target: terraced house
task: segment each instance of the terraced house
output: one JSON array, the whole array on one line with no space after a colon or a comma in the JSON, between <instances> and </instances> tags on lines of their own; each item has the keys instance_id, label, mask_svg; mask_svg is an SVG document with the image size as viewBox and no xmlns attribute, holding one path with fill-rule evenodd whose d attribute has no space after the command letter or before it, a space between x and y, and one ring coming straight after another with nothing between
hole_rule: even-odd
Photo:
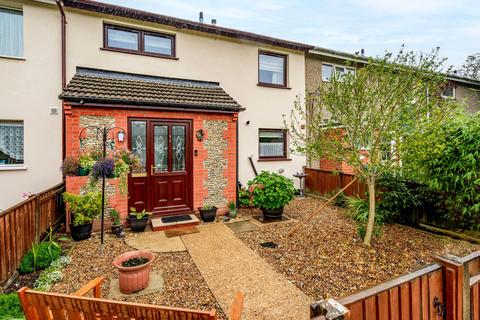
<instances>
[{"instance_id":1,"label":"terraced house","mask_svg":"<svg viewBox=\"0 0 480 320\"><path fill-rule=\"evenodd\" d=\"M305 52L312 48L308 45L226 28L211 23L195 22L88 0L42 1L25 0L19 1L0 0L0 85L2 92L0 99L0 180L2 184L0 208L4 209L20 200L23 192L38 192L62 180L60 168L64 157L78 155L95 136L93 126L117 127L108 138L116 147L129 147L141 157L143 169L129 177L128 197L119 195L117 183L113 178L107 185L111 205L126 214L128 206L164 214L192 212L205 203L213 204L221 208L236 198L237 180L244 184L254 176L254 169L280 172L290 178L305 165L305 157L290 152L289 139L283 128L282 115L288 113L297 95L303 96L305 89ZM68 177L67 190L79 193L86 183L86 177Z\"/></svg>"}]
</instances>

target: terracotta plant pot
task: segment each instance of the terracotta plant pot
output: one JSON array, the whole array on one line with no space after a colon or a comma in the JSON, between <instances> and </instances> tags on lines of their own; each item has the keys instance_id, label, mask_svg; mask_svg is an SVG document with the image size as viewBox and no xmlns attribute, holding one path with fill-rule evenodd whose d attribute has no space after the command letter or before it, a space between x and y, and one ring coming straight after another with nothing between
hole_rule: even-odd
<instances>
[{"instance_id":1,"label":"terracotta plant pot","mask_svg":"<svg viewBox=\"0 0 480 320\"><path fill-rule=\"evenodd\" d=\"M135 251L130 251L122 254L118 256L114 259L113 264L119 271L119 283L120 291L125 294L133 293L139 291L148 287L150 273L152 264L155 258L155 256L152 251L148 250L137 250ZM126 267L122 266L123 262L136 257L141 257L145 258L149 260L148 262L142 265L131 267Z\"/></svg>"},{"instance_id":2,"label":"terracotta plant pot","mask_svg":"<svg viewBox=\"0 0 480 320\"><path fill-rule=\"evenodd\" d=\"M265 220L270 220L281 219L282 217L283 212L284 208L282 207L283 208L275 209L270 209L262 208L263 216Z\"/></svg>"}]
</instances>

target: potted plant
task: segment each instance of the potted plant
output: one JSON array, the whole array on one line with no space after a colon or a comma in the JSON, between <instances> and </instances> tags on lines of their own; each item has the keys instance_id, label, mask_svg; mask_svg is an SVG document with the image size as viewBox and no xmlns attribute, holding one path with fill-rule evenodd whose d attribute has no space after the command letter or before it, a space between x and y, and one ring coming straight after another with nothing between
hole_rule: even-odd
<instances>
[{"instance_id":1,"label":"potted plant","mask_svg":"<svg viewBox=\"0 0 480 320\"><path fill-rule=\"evenodd\" d=\"M72 157L66 157L62 165L62 170L64 175L67 176L78 176L79 172L80 166L78 158Z\"/></svg>"},{"instance_id":2,"label":"potted plant","mask_svg":"<svg viewBox=\"0 0 480 320\"><path fill-rule=\"evenodd\" d=\"M130 209L128 220L130 224L132 232L141 232L145 231L148 221L149 215L152 214L144 209L140 212L137 211L136 208L132 207Z\"/></svg>"},{"instance_id":3,"label":"potted plant","mask_svg":"<svg viewBox=\"0 0 480 320\"><path fill-rule=\"evenodd\" d=\"M205 222L212 222L214 221L216 217L217 207L214 206L210 204L204 204L203 206L198 208L199 211L202 219Z\"/></svg>"},{"instance_id":4,"label":"potted plant","mask_svg":"<svg viewBox=\"0 0 480 320\"><path fill-rule=\"evenodd\" d=\"M86 176L89 174L93 167L95 163L95 161L92 156L89 155L91 154L85 153L79 156L79 170L78 175L81 176Z\"/></svg>"},{"instance_id":5,"label":"potted plant","mask_svg":"<svg viewBox=\"0 0 480 320\"><path fill-rule=\"evenodd\" d=\"M238 212L236 208L235 202L234 201L230 201L228 204L229 214L230 218L235 219L238 213Z\"/></svg>"},{"instance_id":6,"label":"potted plant","mask_svg":"<svg viewBox=\"0 0 480 320\"><path fill-rule=\"evenodd\" d=\"M99 214L101 212L102 202L100 193L95 191L90 191L83 195L77 195L66 192L63 195L64 202L68 204L69 210L71 217L71 222L70 226L72 237L75 241L80 241L89 238L91 235L93 221Z\"/></svg>"},{"instance_id":7,"label":"potted plant","mask_svg":"<svg viewBox=\"0 0 480 320\"><path fill-rule=\"evenodd\" d=\"M152 251L148 250L138 250L134 251L129 251L118 256L114 259L113 264L119 271L119 283L120 291L125 294L133 293L139 291L148 287L151 268L155 257Z\"/></svg>"},{"instance_id":8,"label":"potted plant","mask_svg":"<svg viewBox=\"0 0 480 320\"><path fill-rule=\"evenodd\" d=\"M104 158L102 157L97 160L93 166L92 171L92 175L94 179L97 179L101 177L112 178L114 177L115 165L115 161L111 158Z\"/></svg>"},{"instance_id":9,"label":"potted plant","mask_svg":"<svg viewBox=\"0 0 480 320\"><path fill-rule=\"evenodd\" d=\"M253 198L253 204L261 209L263 213L264 219L279 219L282 217L284 206L294 199L294 197L296 190L292 181L281 175L276 173L263 171L262 173L249 182L249 188Z\"/></svg>"},{"instance_id":10,"label":"potted plant","mask_svg":"<svg viewBox=\"0 0 480 320\"><path fill-rule=\"evenodd\" d=\"M122 232L123 234L123 225L120 220L120 213L115 209L111 209L109 214L112 222L111 229L113 234L114 234L119 238L123 237Z\"/></svg>"}]
</instances>

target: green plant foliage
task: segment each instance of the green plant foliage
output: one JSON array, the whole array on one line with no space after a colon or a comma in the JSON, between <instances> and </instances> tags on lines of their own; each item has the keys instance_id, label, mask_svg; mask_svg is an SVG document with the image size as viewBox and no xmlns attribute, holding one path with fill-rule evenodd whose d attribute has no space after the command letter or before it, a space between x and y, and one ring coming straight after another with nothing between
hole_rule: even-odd
<instances>
[{"instance_id":1,"label":"green plant foliage","mask_svg":"<svg viewBox=\"0 0 480 320\"><path fill-rule=\"evenodd\" d=\"M252 200L252 196L249 190L243 187L238 189L238 196L239 206L242 207L246 208L254 206L253 205Z\"/></svg>"},{"instance_id":2,"label":"green plant foliage","mask_svg":"<svg viewBox=\"0 0 480 320\"><path fill-rule=\"evenodd\" d=\"M79 163L80 167L84 169L88 172L90 172L92 169L96 161L89 153L83 153L85 154L81 154L79 158Z\"/></svg>"},{"instance_id":3,"label":"green plant foliage","mask_svg":"<svg viewBox=\"0 0 480 320\"><path fill-rule=\"evenodd\" d=\"M435 156L426 158L421 164L416 164L424 173L423 179L431 188L444 194L451 219L459 222L463 227L468 228L480 229L480 114L470 116L463 116L435 131L438 141L435 145Z\"/></svg>"},{"instance_id":4,"label":"green plant foliage","mask_svg":"<svg viewBox=\"0 0 480 320\"><path fill-rule=\"evenodd\" d=\"M228 208L231 212L232 211L236 210L236 206L234 201L230 201L228 204Z\"/></svg>"},{"instance_id":5,"label":"green plant foliage","mask_svg":"<svg viewBox=\"0 0 480 320\"><path fill-rule=\"evenodd\" d=\"M71 263L71 258L68 256L62 256L52 262L52 264L42 272L39 278L35 281L34 287L36 290L45 291L49 291L54 284L62 280L63 276L62 270L69 264Z\"/></svg>"},{"instance_id":6,"label":"green plant foliage","mask_svg":"<svg viewBox=\"0 0 480 320\"><path fill-rule=\"evenodd\" d=\"M96 191L90 191L83 195L76 195L71 193L65 192L63 196L64 201L69 205L69 209L72 214L74 218L72 223L76 226L90 223L100 214L102 206L102 200L101 193Z\"/></svg>"},{"instance_id":7,"label":"green plant foliage","mask_svg":"<svg viewBox=\"0 0 480 320\"><path fill-rule=\"evenodd\" d=\"M121 224L120 219L120 214L118 210L112 208L109 213L111 221L112 221L113 225L117 226Z\"/></svg>"},{"instance_id":8,"label":"green plant foliage","mask_svg":"<svg viewBox=\"0 0 480 320\"><path fill-rule=\"evenodd\" d=\"M135 219L140 220L147 216L151 215L151 213L146 211L144 208L141 212L138 212L135 207L131 207L130 210L129 216L132 217L137 218Z\"/></svg>"},{"instance_id":9,"label":"green plant foliage","mask_svg":"<svg viewBox=\"0 0 480 320\"><path fill-rule=\"evenodd\" d=\"M43 242L37 245L33 244L31 249L24 255L20 263L19 270L20 273L29 273L44 269L48 267L55 260L59 257L61 253L61 248L56 242L52 241L50 242Z\"/></svg>"},{"instance_id":10,"label":"green plant foliage","mask_svg":"<svg viewBox=\"0 0 480 320\"><path fill-rule=\"evenodd\" d=\"M21 306L19 298L17 293L13 292L8 294L0 294L0 320L24 319L24 315Z\"/></svg>"},{"instance_id":11,"label":"green plant foliage","mask_svg":"<svg viewBox=\"0 0 480 320\"><path fill-rule=\"evenodd\" d=\"M334 205L335 205L342 208L346 208L347 204L347 198L344 193L345 192L341 192L333 201ZM335 195L342 189L336 189L334 190L325 194L324 196L326 199L330 199Z\"/></svg>"},{"instance_id":12,"label":"green plant foliage","mask_svg":"<svg viewBox=\"0 0 480 320\"><path fill-rule=\"evenodd\" d=\"M292 181L281 175L273 172L262 171L259 175L252 180L248 182L249 188L253 197L253 204L258 207L266 209L278 209L282 208L292 200L293 200L296 190Z\"/></svg>"},{"instance_id":13,"label":"green plant foliage","mask_svg":"<svg viewBox=\"0 0 480 320\"><path fill-rule=\"evenodd\" d=\"M358 234L362 239L365 235L366 229L366 225L368 221L369 210L368 199L364 199L357 197L346 197L346 206L348 210L349 216L358 224L357 231ZM373 235L377 237L381 237L381 230L385 221L389 218L385 216L383 211L379 210L378 205L375 217L375 227L373 231Z\"/></svg>"}]
</instances>

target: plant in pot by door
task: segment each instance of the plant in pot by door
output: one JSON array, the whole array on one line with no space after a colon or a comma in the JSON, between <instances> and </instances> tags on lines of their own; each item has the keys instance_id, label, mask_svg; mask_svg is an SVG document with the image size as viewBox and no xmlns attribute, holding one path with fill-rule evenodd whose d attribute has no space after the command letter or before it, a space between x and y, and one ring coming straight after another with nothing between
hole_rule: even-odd
<instances>
[{"instance_id":1,"label":"plant in pot by door","mask_svg":"<svg viewBox=\"0 0 480 320\"><path fill-rule=\"evenodd\" d=\"M111 209L109 214L112 223L111 227L112 233L116 235L117 238L122 238L126 235L125 234L123 230L123 225L120 220L120 213L115 209Z\"/></svg>"},{"instance_id":2,"label":"plant in pot by door","mask_svg":"<svg viewBox=\"0 0 480 320\"><path fill-rule=\"evenodd\" d=\"M294 197L296 190L292 181L281 175L273 172L262 171L262 173L249 182L249 189L253 197L253 204L261 209L263 213L264 219L279 219L282 217L284 206L294 199Z\"/></svg>"},{"instance_id":3,"label":"plant in pot by door","mask_svg":"<svg viewBox=\"0 0 480 320\"><path fill-rule=\"evenodd\" d=\"M217 207L214 206L210 204L204 204L203 206L198 208L199 211L202 219L205 222L212 222L215 220L217 211L218 210Z\"/></svg>"},{"instance_id":4,"label":"plant in pot by door","mask_svg":"<svg viewBox=\"0 0 480 320\"><path fill-rule=\"evenodd\" d=\"M228 204L229 213L229 217L232 219L236 218L238 212L236 208L235 202L234 201L230 201Z\"/></svg>"},{"instance_id":5,"label":"plant in pot by door","mask_svg":"<svg viewBox=\"0 0 480 320\"><path fill-rule=\"evenodd\" d=\"M66 204L68 204L69 210L71 217L71 222L70 226L72 237L75 241L83 240L89 238L91 235L93 220L100 214L102 205L101 204L101 193L94 191L90 191L83 195L78 195L66 192L63 194L63 198Z\"/></svg>"},{"instance_id":6,"label":"plant in pot by door","mask_svg":"<svg viewBox=\"0 0 480 320\"><path fill-rule=\"evenodd\" d=\"M149 282L151 267L155 257L152 251L148 250L137 250L135 251L129 251L118 256L114 259L113 264L119 271L119 283L120 291L125 294L128 294L136 292L146 288Z\"/></svg>"},{"instance_id":7,"label":"plant in pot by door","mask_svg":"<svg viewBox=\"0 0 480 320\"><path fill-rule=\"evenodd\" d=\"M130 222L131 230L134 232L141 232L145 231L148 221L149 215L152 214L144 209L140 212L137 211L136 208L132 207L130 209L128 220L129 224Z\"/></svg>"}]
</instances>

